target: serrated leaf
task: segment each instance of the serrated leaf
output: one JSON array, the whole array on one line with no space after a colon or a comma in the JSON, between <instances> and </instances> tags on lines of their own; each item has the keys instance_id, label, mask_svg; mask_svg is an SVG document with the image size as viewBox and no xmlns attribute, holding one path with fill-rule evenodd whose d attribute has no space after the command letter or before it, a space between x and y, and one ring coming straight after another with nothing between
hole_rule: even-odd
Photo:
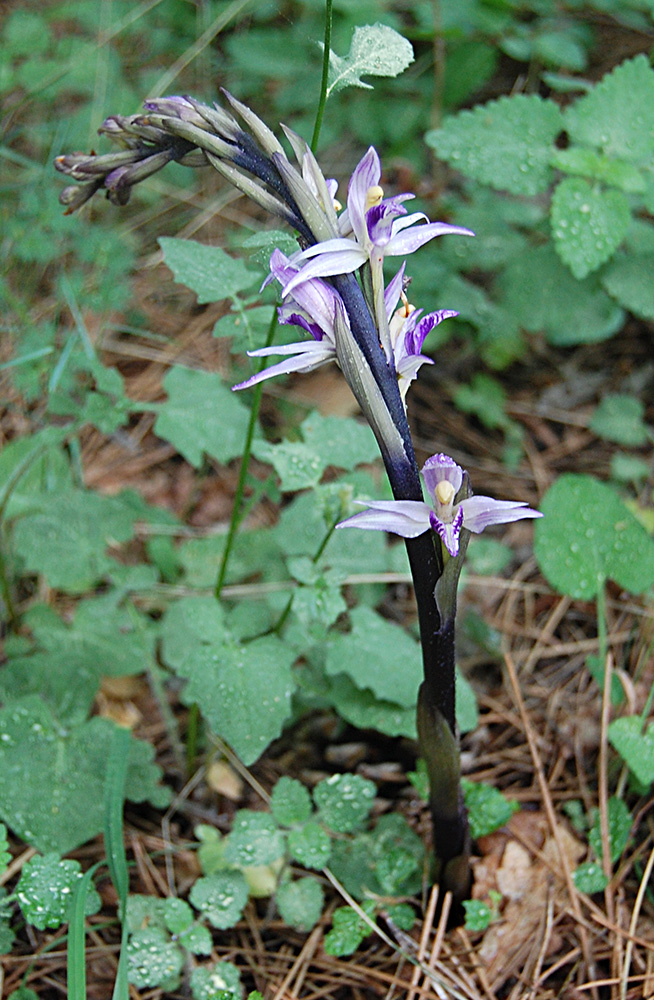
<instances>
[{"instance_id":1,"label":"serrated leaf","mask_svg":"<svg viewBox=\"0 0 654 1000\"><path fill-rule=\"evenodd\" d=\"M226 929L235 925L240 918L248 897L247 883L243 874L239 871L221 872L200 878L194 883L189 896L191 903L196 909L200 910L213 926L219 929Z\"/></svg>"},{"instance_id":2,"label":"serrated leaf","mask_svg":"<svg viewBox=\"0 0 654 1000\"><path fill-rule=\"evenodd\" d=\"M325 666L328 676L346 673L358 688L371 690L377 698L406 707L414 707L417 702L417 692L422 679L420 645L399 626L385 619L365 606L358 606L350 612L350 632L346 634L337 634L329 641Z\"/></svg>"},{"instance_id":3,"label":"serrated leaf","mask_svg":"<svg viewBox=\"0 0 654 1000\"><path fill-rule=\"evenodd\" d=\"M11 854L8 850L7 828L4 824L0 823L0 874L4 871L11 860Z\"/></svg>"},{"instance_id":4,"label":"serrated leaf","mask_svg":"<svg viewBox=\"0 0 654 1000\"><path fill-rule=\"evenodd\" d=\"M540 569L551 584L560 592L577 599L589 599L595 596L607 578L615 580L620 586L632 593L640 593L654 582L654 542L614 491L607 485L589 476L566 474L558 479L545 495L540 505L544 517L536 524L534 550Z\"/></svg>"},{"instance_id":5,"label":"serrated leaf","mask_svg":"<svg viewBox=\"0 0 654 1000\"><path fill-rule=\"evenodd\" d=\"M644 413L644 406L638 398L630 395L614 393L604 397L595 411L590 422L590 428L599 436L607 440L629 447L639 447L647 443L649 436L647 428L643 421Z\"/></svg>"},{"instance_id":6,"label":"serrated leaf","mask_svg":"<svg viewBox=\"0 0 654 1000\"><path fill-rule=\"evenodd\" d=\"M614 720L608 727L609 740L639 781L644 785L650 785L654 780L654 722L644 730L640 716L627 716Z\"/></svg>"},{"instance_id":7,"label":"serrated leaf","mask_svg":"<svg viewBox=\"0 0 654 1000\"><path fill-rule=\"evenodd\" d=\"M333 927L324 938L324 947L327 954L337 957L345 956L353 953L362 941L372 933L372 929L367 922L363 920L355 910L349 906L337 908L334 912L332 917ZM369 900L363 903L362 908L370 918L374 917L374 903Z\"/></svg>"},{"instance_id":8,"label":"serrated leaf","mask_svg":"<svg viewBox=\"0 0 654 1000\"><path fill-rule=\"evenodd\" d=\"M640 318L650 320L654 319L654 284L652 280L652 255L627 254L616 257L602 273L601 282L606 291L622 306Z\"/></svg>"},{"instance_id":9,"label":"serrated leaf","mask_svg":"<svg viewBox=\"0 0 654 1000\"><path fill-rule=\"evenodd\" d=\"M414 60L413 49L410 42L391 28L380 23L355 28L349 53L344 57L340 57L330 50L329 63L328 96L348 86L372 89L371 85L361 80L361 76L368 75L384 77L394 77L404 71Z\"/></svg>"},{"instance_id":10,"label":"serrated leaf","mask_svg":"<svg viewBox=\"0 0 654 1000\"><path fill-rule=\"evenodd\" d=\"M178 933L178 941L181 946L194 955L210 955L212 951L213 943L211 935L207 928L198 924L196 924Z\"/></svg>"},{"instance_id":11,"label":"serrated leaf","mask_svg":"<svg viewBox=\"0 0 654 1000\"><path fill-rule=\"evenodd\" d=\"M275 896L275 901L281 916L285 923L303 933L307 933L313 928L320 918L324 904L324 893L321 885L315 878L305 877L300 879L287 882L281 885Z\"/></svg>"},{"instance_id":12,"label":"serrated leaf","mask_svg":"<svg viewBox=\"0 0 654 1000\"><path fill-rule=\"evenodd\" d=\"M551 211L552 232L555 247L560 257L569 266L575 278L582 279L597 269L611 257L626 235L631 222L630 207L625 195L620 191L593 186L583 178L568 178L557 185L552 198Z\"/></svg>"},{"instance_id":13,"label":"serrated leaf","mask_svg":"<svg viewBox=\"0 0 654 1000\"><path fill-rule=\"evenodd\" d=\"M630 813L624 801L614 796L608 800L608 828L611 863L615 864L619 859L627 845L633 821ZM603 858L600 814L598 810L593 826L589 832L589 842L599 860Z\"/></svg>"},{"instance_id":14,"label":"serrated leaf","mask_svg":"<svg viewBox=\"0 0 654 1000\"><path fill-rule=\"evenodd\" d=\"M317 453L315 449L301 442L292 442L286 441L279 444L272 444L266 441L254 442L252 450L255 457L260 461L273 465L280 478L280 489L284 492L292 492L313 487L319 483L325 468L325 464Z\"/></svg>"},{"instance_id":15,"label":"serrated leaf","mask_svg":"<svg viewBox=\"0 0 654 1000\"><path fill-rule=\"evenodd\" d=\"M23 867L20 878L16 886L16 897L25 919L37 929L56 928L68 920L74 884L83 877L80 864L74 860L62 860L56 853L49 853L44 856L37 856L29 860ZM95 890L88 893L85 911L87 915L97 913L101 906L100 898Z\"/></svg>"},{"instance_id":16,"label":"serrated leaf","mask_svg":"<svg viewBox=\"0 0 654 1000\"><path fill-rule=\"evenodd\" d=\"M276 821L282 826L288 827L307 822L312 811L311 797L308 790L300 781L283 775L273 788L271 799L271 810Z\"/></svg>"},{"instance_id":17,"label":"serrated leaf","mask_svg":"<svg viewBox=\"0 0 654 1000\"><path fill-rule=\"evenodd\" d=\"M359 828L367 817L373 805L376 792L375 785L370 781L354 774L335 774L317 784L313 792L314 801L321 814L321 818L330 829L338 833L351 832Z\"/></svg>"},{"instance_id":18,"label":"serrated leaf","mask_svg":"<svg viewBox=\"0 0 654 1000\"><path fill-rule=\"evenodd\" d=\"M127 946L128 981L138 988L160 987L166 990L176 989L184 962L183 952L162 928L154 926L137 931L130 936Z\"/></svg>"},{"instance_id":19,"label":"serrated leaf","mask_svg":"<svg viewBox=\"0 0 654 1000\"><path fill-rule=\"evenodd\" d=\"M298 250L297 239L286 230L267 230L253 234L242 242L242 247L251 252L250 259L261 267L264 271L268 273L270 257L275 249L280 249L285 255L289 257ZM269 320L271 309L267 309Z\"/></svg>"},{"instance_id":20,"label":"serrated leaf","mask_svg":"<svg viewBox=\"0 0 654 1000\"><path fill-rule=\"evenodd\" d=\"M628 193L644 193L646 189L646 184L642 173L629 162L613 159L589 149L574 146L566 149L555 150L552 159L552 165L563 172L578 175L600 181Z\"/></svg>"},{"instance_id":21,"label":"serrated leaf","mask_svg":"<svg viewBox=\"0 0 654 1000\"><path fill-rule=\"evenodd\" d=\"M649 163L654 155L654 73L644 53L624 62L609 73L586 95L567 108L564 115L566 129L572 141L601 149L608 156L638 163Z\"/></svg>"},{"instance_id":22,"label":"serrated leaf","mask_svg":"<svg viewBox=\"0 0 654 1000\"><path fill-rule=\"evenodd\" d=\"M323 868L328 864L331 851L331 840L325 831L316 823L308 822L301 829L289 831L288 840L289 852L299 863L308 868L319 870Z\"/></svg>"},{"instance_id":23,"label":"serrated leaf","mask_svg":"<svg viewBox=\"0 0 654 1000\"><path fill-rule=\"evenodd\" d=\"M490 925L493 915L491 910L487 903L481 900L473 899L463 901L463 906L465 914L465 927L468 932L478 932L485 931Z\"/></svg>"},{"instance_id":24,"label":"serrated leaf","mask_svg":"<svg viewBox=\"0 0 654 1000\"><path fill-rule=\"evenodd\" d=\"M236 966L228 962L220 962L211 966L195 968L191 976L191 993L194 1000L240 1000L242 995L240 973Z\"/></svg>"},{"instance_id":25,"label":"serrated leaf","mask_svg":"<svg viewBox=\"0 0 654 1000\"><path fill-rule=\"evenodd\" d=\"M511 817L519 808L518 803L513 800L508 800L499 790L488 784L463 780L463 787L465 804L467 808L471 835L473 840L491 833L508 822Z\"/></svg>"},{"instance_id":26,"label":"serrated leaf","mask_svg":"<svg viewBox=\"0 0 654 1000\"><path fill-rule=\"evenodd\" d=\"M13 527L13 548L23 560L27 571L43 574L50 586L71 593L81 593L92 588L112 568L113 562L106 554L107 547L118 542L125 542L133 537L134 514L119 496L110 497L83 490L72 490L68 492L44 495L39 510L18 519Z\"/></svg>"},{"instance_id":27,"label":"serrated leaf","mask_svg":"<svg viewBox=\"0 0 654 1000\"><path fill-rule=\"evenodd\" d=\"M256 273L248 270L241 259L230 257L222 248L207 246L191 240L163 237L158 240L166 263L173 273L176 281L185 285L197 294L199 304L215 302L234 296L239 292L251 287L260 278Z\"/></svg>"},{"instance_id":28,"label":"serrated leaf","mask_svg":"<svg viewBox=\"0 0 654 1000\"><path fill-rule=\"evenodd\" d=\"M582 343L592 343L606 339L620 328L624 319L624 314L602 289L596 276L590 276L582 281L576 280L550 245L531 249L522 259L512 262L498 279L497 286L503 306L529 332L544 332L549 342L558 346L569 346Z\"/></svg>"},{"instance_id":29,"label":"serrated leaf","mask_svg":"<svg viewBox=\"0 0 654 1000\"><path fill-rule=\"evenodd\" d=\"M163 914L165 925L171 933L177 935L189 928L194 919L193 912L189 904L185 901L175 897L171 897L164 900Z\"/></svg>"},{"instance_id":30,"label":"serrated leaf","mask_svg":"<svg viewBox=\"0 0 654 1000\"><path fill-rule=\"evenodd\" d=\"M95 717L80 725L64 729L42 700L35 696L27 696L0 710L0 816L14 832L39 850L66 853L99 833L103 829L105 773L114 724L107 719ZM169 802L168 790L156 784L162 772L151 762L155 752L150 744L132 738L126 792L126 798L136 802L148 799L159 807Z\"/></svg>"},{"instance_id":31,"label":"serrated leaf","mask_svg":"<svg viewBox=\"0 0 654 1000\"><path fill-rule=\"evenodd\" d=\"M216 322L213 331L213 337L232 337L230 351L234 354L241 354L261 346L270 325L271 317L271 308L267 306L258 306L240 311L234 308Z\"/></svg>"},{"instance_id":32,"label":"serrated leaf","mask_svg":"<svg viewBox=\"0 0 654 1000\"><path fill-rule=\"evenodd\" d=\"M427 133L425 140L436 152L438 156L466 175L498 190L505 190L522 195L534 195L546 190L552 179L551 157L554 147L554 141L563 128L562 115L557 105L536 95L516 95L512 97L503 97L471 110L465 110L446 120L442 128Z\"/></svg>"},{"instance_id":33,"label":"serrated leaf","mask_svg":"<svg viewBox=\"0 0 654 1000\"><path fill-rule=\"evenodd\" d=\"M417 739L415 706L406 709L396 703L377 698L370 690L358 688L346 674L340 674L333 678L329 688L328 697L341 718L360 729L373 729L390 736L404 736L410 739Z\"/></svg>"},{"instance_id":34,"label":"serrated leaf","mask_svg":"<svg viewBox=\"0 0 654 1000\"><path fill-rule=\"evenodd\" d=\"M196 468L200 466L205 452L223 464L241 454L249 420L248 411L235 395L223 384L219 374L191 369L177 365L169 371L163 381L163 386L168 395L168 400L159 406L154 431L160 437L170 442Z\"/></svg>"},{"instance_id":35,"label":"serrated leaf","mask_svg":"<svg viewBox=\"0 0 654 1000\"><path fill-rule=\"evenodd\" d=\"M231 830L225 842L224 858L231 865L242 868L269 864L284 856L286 844L284 836L277 826L275 819L270 814L249 810L238 810L234 818Z\"/></svg>"},{"instance_id":36,"label":"serrated leaf","mask_svg":"<svg viewBox=\"0 0 654 1000\"><path fill-rule=\"evenodd\" d=\"M284 723L290 714L291 700L294 684L291 669L296 654L272 634L245 644L238 643L220 623L219 603L209 598L188 598L176 602L167 613L163 626L163 656L179 675L189 680L181 695L186 704L197 703L213 730L231 745L246 765L252 764L281 732ZM204 623L209 623L210 632L205 631Z\"/></svg>"}]
</instances>

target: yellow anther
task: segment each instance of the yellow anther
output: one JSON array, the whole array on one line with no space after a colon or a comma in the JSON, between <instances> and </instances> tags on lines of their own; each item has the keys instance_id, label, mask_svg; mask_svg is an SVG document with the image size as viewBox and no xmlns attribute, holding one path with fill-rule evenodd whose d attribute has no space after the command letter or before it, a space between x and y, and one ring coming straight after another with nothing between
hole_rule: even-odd
<instances>
[{"instance_id":1,"label":"yellow anther","mask_svg":"<svg viewBox=\"0 0 654 1000\"><path fill-rule=\"evenodd\" d=\"M366 194L365 209L366 211L372 207L379 204L383 200L384 194L383 188L378 185L373 185L367 190Z\"/></svg>"},{"instance_id":2,"label":"yellow anther","mask_svg":"<svg viewBox=\"0 0 654 1000\"><path fill-rule=\"evenodd\" d=\"M437 485L435 491L435 496L441 505L447 505L451 504L454 498L455 492L453 485L448 480L441 480Z\"/></svg>"},{"instance_id":3,"label":"yellow anther","mask_svg":"<svg viewBox=\"0 0 654 1000\"><path fill-rule=\"evenodd\" d=\"M399 311L403 314L405 318L408 318L415 309L416 307L409 303L408 299L405 293L401 292L400 298L402 303L402 307Z\"/></svg>"},{"instance_id":4,"label":"yellow anther","mask_svg":"<svg viewBox=\"0 0 654 1000\"><path fill-rule=\"evenodd\" d=\"M343 206L342 205L338 199L334 198L333 201L333 205L334 209L337 213L341 211Z\"/></svg>"}]
</instances>

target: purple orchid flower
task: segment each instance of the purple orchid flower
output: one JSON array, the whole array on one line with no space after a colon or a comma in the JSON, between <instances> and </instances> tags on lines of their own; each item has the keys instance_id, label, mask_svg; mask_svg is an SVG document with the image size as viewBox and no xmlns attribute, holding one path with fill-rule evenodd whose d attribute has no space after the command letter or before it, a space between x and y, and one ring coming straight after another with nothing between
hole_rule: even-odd
<instances>
[{"instance_id":1,"label":"purple orchid flower","mask_svg":"<svg viewBox=\"0 0 654 1000\"><path fill-rule=\"evenodd\" d=\"M455 503L455 497L463 483L463 469L450 457L444 454L437 454L428 459L421 471L432 504L412 500L359 502L368 509L337 524L336 528L351 527L392 532L406 538L415 538L431 528L437 533L451 556L458 555L461 529L465 528L474 533L480 533L488 526L516 521L521 519L542 517L541 512L528 508L526 503L496 500L485 496L472 496Z\"/></svg>"}]
</instances>

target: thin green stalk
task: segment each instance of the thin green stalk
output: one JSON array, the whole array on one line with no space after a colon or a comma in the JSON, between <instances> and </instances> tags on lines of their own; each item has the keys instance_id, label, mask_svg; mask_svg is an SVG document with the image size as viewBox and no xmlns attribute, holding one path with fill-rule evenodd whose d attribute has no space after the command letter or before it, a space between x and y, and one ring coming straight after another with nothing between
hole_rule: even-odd
<instances>
[{"instance_id":1,"label":"thin green stalk","mask_svg":"<svg viewBox=\"0 0 654 1000\"><path fill-rule=\"evenodd\" d=\"M319 561L333 533L340 518L337 518L330 527L322 540L318 549L312 558L312 563L315 565ZM283 628L290 613L293 601L292 593L284 609L272 631L279 635Z\"/></svg>"},{"instance_id":2,"label":"thin green stalk","mask_svg":"<svg viewBox=\"0 0 654 1000\"><path fill-rule=\"evenodd\" d=\"M331 43L332 21L332 0L326 0L325 7L325 26L323 60L320 95L319 100L311 143L311 149L315 154L319 139L327 97L328 80L329 72L329 60Z\"/></svg>"},{"instance_id":3,"label":"thin green stalk","mask_svg":"<svg viewBox=\"0 0 654 1000\"><path fill-rule=\"evenodd\" d=\"M225 579L231 552L242 517L243 499L251 455L251 450L262 398L263 383L258 383L254 388L253 400L236 490L229 527L214 592L216 598L219 599ZM266 347L271 346L277 323L277 303L273 310L265 343ZM265 365L267 361L263 360L260 365L259 372Z\"/></svg>"}]
</instances>

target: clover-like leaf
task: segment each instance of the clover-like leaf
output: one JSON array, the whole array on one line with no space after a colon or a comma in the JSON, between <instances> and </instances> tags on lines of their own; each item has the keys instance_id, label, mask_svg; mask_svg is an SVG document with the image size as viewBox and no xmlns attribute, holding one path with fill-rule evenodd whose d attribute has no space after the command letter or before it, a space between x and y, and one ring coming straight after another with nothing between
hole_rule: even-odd
<instances>
[{"instance_id":1,"label":"clover-like leaf","mask_svg":"<svg viewBox=\"0 0 654 1000\"><path fill-rule=\"evenodd\" d=\"M222 623L222 613L218 602L210 598L186 598L175 603L168 612L163 623L163 654L166 661L182 677L189 680L181 695L186 704L197 703L214 731L229 743L247 766L255 761L274 738L280 735L284 723L290 714L291 696L295 686L291 669L296 654L273 634L242 644L233 638Z\"/></svg>"},{"instance_id":2,"label":"clover-like leaf","mask_svg":"<svg viewBox=\"0 0 654 1000\"><path fill-rule=\"evenodd\" d=\"M577 867L572 874L574 884L579 891L590 895L595 893L604 891L608 883L608 881L601 865L596 862L585 862Z\"/></svg>"},{"instance_id":3,"label":"clover-like leaf","mask_svg":"<svg viewBox=\"0 0 654 1000\"><path fill-rule=\"evenodd\" d=\"M169 397L165 403L155 404L158 414L154 429L156 434L168 441L195 467L201 466L204 452L224 464L241 453L249 419L247 410L236 396L223 383L219 374L190 369L176 364L167 374L163 381L163 386Z\"/></svg>"},{"instance_id":4,"label":"clover-like leaf","mask_svg":"<svg viewBox=\"0 0 654 1000\"><path fill-rule=\"evenodd\" d=\"M522 195L534 195L546 190L553 176L550 160L554 149L554 141L563 128L563 118L557 105L536 95L517 95L501 98L470 110L465 110L446 120L442 128L427 133L425 139L439 157L467 176L499 190L505 190Z\"/></svg>"},{"instance_id":5,"label":"clover-like leaf","mask_svg":"<svg viewBox=\"0 0 654 1000\"><path fill-rule=\"evenodd\" d=\"M554 245L560 257L569 267L576 278L583 279L610 259L627 234L631 220L630 208L626 196L620 191L593 186L582 177L564 179L556 188L552 197L551 216Z\"/></svg>"},{"instance_id":6,"label":"clover-like leaf","mask_svg":"<svg viewBox=\"0 0 654 1000\"><path fill-rule=\"evenodd\" d=\"M624 62L611 71L587 94L569 106L565 112L565 126L572 142L598 148L608 156L637 163L650 163L654 154L654 73L646 55L642 54Z\"/></svg>"},{"instance_id":7,"label":"clover-like leaf","mask_svg":"<svg viewBox=\"0 0 654 1000\"><path fill-rule=\"evenodd\" d=\"M328 95L349 86L372 89L371 85L361 80L361 76L395 77L404 71L414 60L413 49L410 42L390 27L377 23L355 28L349 53L344 57L340 57L330 50L329 63Z\"/></svg>"},{"instance_id":8,"label":"clover-like leaf","mask_svg":"<svg viewBox=\"0 0 654 1000\"><path fill-rule=\"evenodd\" d=\"M333 927L324 938L324 947L327 954L338 957L352 954L366 937L372 933L372 927L350 906L337 908L334 912L332 917ZM374 901L368 900L362 904L362 909L369 917L374 918Z\"/></svg>"},{"instance_id":9,"label":"clover-like leaf","mask_svg":"<svg viewBox=\"0 0 654 1000\"><path fill-rule=\"evenodd\" d=\"M19 881L16 887L16 897L25 919L37 929L56 928L68 920L74 885L82 876L80 863L74 860L62 860L56 853L49 853L44 856L37 856L29 860L23 867ZM98 912L102 902L94 889L87 893L85 913L90 915Z\"/></svg>"},{"instance_id":10,"label":"clover-like leaf","mask_svg":"<svg viewBox=\"0 0 654 1000\"><path fill-rule=\"evenodd\" d=\"M226 839L224 857L227 862L236 867L267 865L283 856L286 845L284 836L278 828L274 818L267 813L250 810L239 810L235 815L230 833Z\"/></svg>"},{"instance_id":11,"label":"clover-like leaf","mask_svg":"<svg viewBox=\"0 0 654 1000\"><path fill-rule=\"evenodd\" d=\"M608 729L609 740L639 781L644 785L649 786L654 780L654 722L644 730L640 716L625 716L611 722Z\"/></svg>"},{"instance_id":12,"label":"clover-like leaf","mask_svg":"<svg viewBox=\"0 0 654 1000\"><path fill-rule=\"evenodd\" d=\"M165 930L157 926L151 926L137 931L130 936L127 946L127 971L128 981L140 989L159 987L167 991L175 989L179 982L179 978L184 962L184 955L182 951Z\"/></svg>"},{"instance_id":13,"label":"clover-like leaf","mask_svg":"<svg viewBox=\"0 0 654 1000\"><path fill-rule=\"evenodd\" d=\"M0 816L14 832L41 851L68 852L103 830L106 765L115 724L106 718L95 717L81 724L64 728L40 697L29 695L0 709ZM151 762L155 752L150 744L132 738L125 796L133 801L149 800L160 807L169 801L169 790L157 785L161 770Z\"/></svg>"},{"instance_id":14,"label":"clover-like leaf","mask_svg":"<svg viewBox=\"0 0 654 1000\"><path fill-rule=\"evenodd\" d=\"M314 878L308 876L303 878L283 883L278 890L275 896L275 901L281 916L285 923L299 931L305 933L311 930L319 920L324 906L324 894L321 884Z\"/></svg>"},{"instance_id":15,"label":"clover-like leaf","mask_svg":"<svg viewBox=\"0 0 654 1000\"><path fill-rule=\"evenodd\" d=\"M300 781L283 775L273 788L271 799L271 810L276 821L282 826L290 827L299 824L305 823L310 817L312 810L311 798L308 790Z\"/></svg>"},{"instance_id":16,"label":"clover-like leaf","mask_svg":"<svg viewBox=\"0 0 654 1000\"><path fill-rule=\"evenodd\" d=\"M308 822L300 829L292 830L288 835L288 847L291 854L299 863L308 868L319 870L325 867L328 863L331 852L331 841L328 835L318 823Z\"/></svg>"},{"instance_id":17,"label":"clover-like leaf","mask_svg":"<svg viewBox=\"0 0 654 1000\"><path fill-rule=\"evenodd\" d=\"M464 780L463 785L464 797L469 819L471 836L475 839L486 835L506 824L519 807L516 801L507 799L499 790L490 785L479 782L472 782Z\"/></svg>"},{"instance_id":18,"label":"clover-like leaf","mask_svg":"<svg viewBox=\"0 0 654 1000\"><path fill-rule=\"evenodd\" d=\"M611 487L589 476L567 474L560 477L547 492L540 505L544 517L536 524L534 550L541 570L552 586L561 592L577 599L589 599L595 596L607 578L613 579L622 587L632 593L640 593L654 582L654 542Z\"/></svg>"},{"instance_id":19,"label":"clover-like leaf","mask_svg":"<svg viewBox=\"0 0 654 1000\"><path fill-rule=\"evenodd\" d=\"M200 304L215 302L231 297L252 286L258 279L257 273L248 270L241 259L230 257L222 248L203 245L195 241L166 237L161 237L159 242L166 263L173 273L176 281L187 286L196 293Z\"/></svg>"},{"instance_id":20,"label":"clover-like leaf","mask_svg":"<svg viewBox=\"0 0 654 1000\"><path fill-rule=\"evenodd\" d=\"M371 811L376 792L374 783L355 774L335 774L318 783L313 792L313 797L322 819L329 828L338 833L351 832L360 827Z\"/></svg>"},{"instance_id":21,"label":"clover-like leaf","mask_svg":"<svg viewBox=\"0 0 654 1000\"><path fill-rule=\"evenodd\" d=\"M199 967L194 970L191 976L191 993L194 1000L241 1000L242 995L240 973L236 966L228 962L219 962L214 965Z\"/></svg>"},{"instance_id":22,"label":"clover-like leaf","mask_svg":"<svg viewBox=\"0 0 654 1000\"><path fill-rule=\"evenodd\" d=\"M244 875L239 871L227 871L200 878L194 883L189 896L192 905L203 913L212 925L219 929L226 929L235 925L240 918L248 897L248 888Z\"/></svg>"}]
</instances>

